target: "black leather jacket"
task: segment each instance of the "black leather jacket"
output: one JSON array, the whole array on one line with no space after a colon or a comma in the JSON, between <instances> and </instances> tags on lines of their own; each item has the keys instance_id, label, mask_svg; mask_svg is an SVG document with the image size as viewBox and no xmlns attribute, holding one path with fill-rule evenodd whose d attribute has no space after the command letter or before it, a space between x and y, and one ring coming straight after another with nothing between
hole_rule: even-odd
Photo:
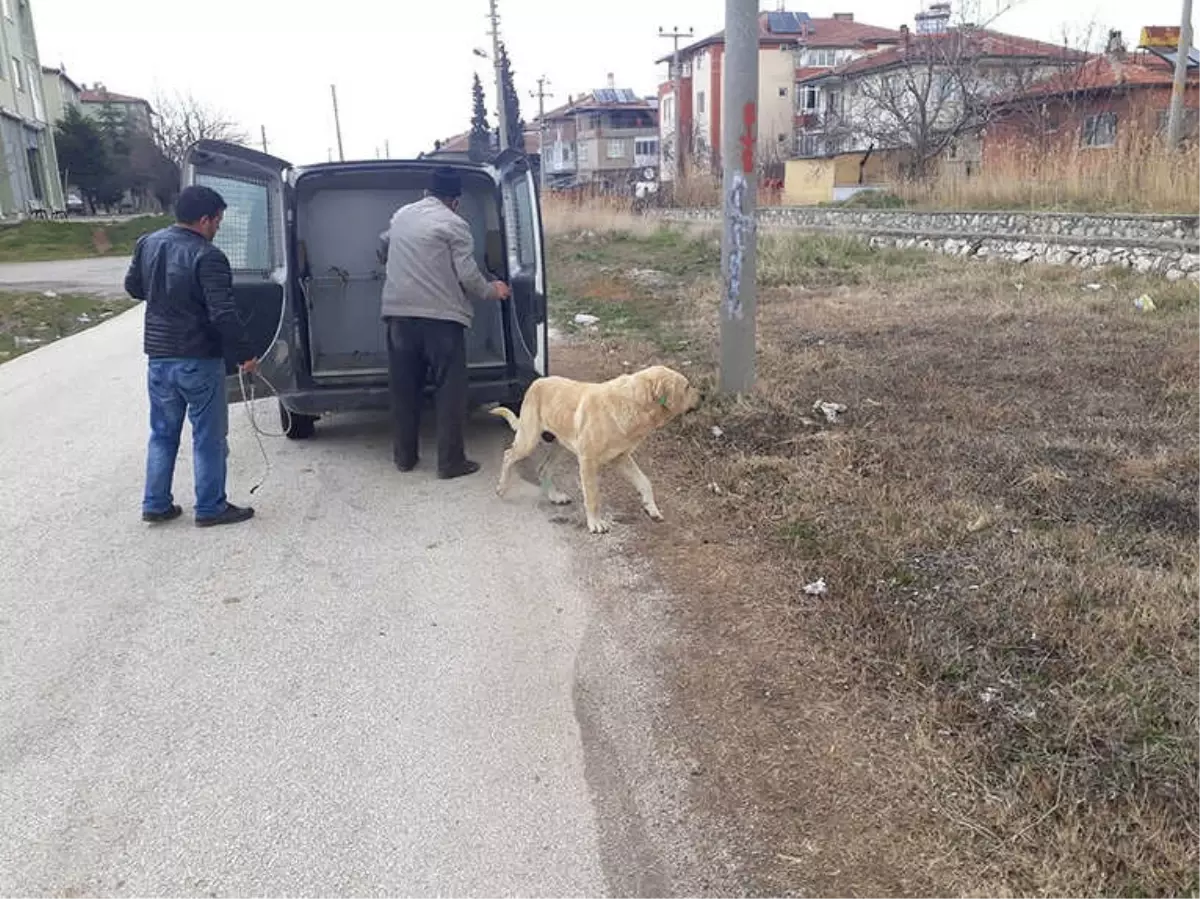
<instances>
[{"instance_id":1,"label":"black leather jacket","mask_svg":"<svg viewBox=\"0 0 1200 899\"><path fill-rule=\"evenodd\" d=\"M146 302L144 330L144 351L148 357L224 358L232 362L244 362L253 356L233 299L231 269L226 255L202 235L177 224L143 236L138 240L124 283L125 290L132 297Z\"/></svg>"}]
</instances>

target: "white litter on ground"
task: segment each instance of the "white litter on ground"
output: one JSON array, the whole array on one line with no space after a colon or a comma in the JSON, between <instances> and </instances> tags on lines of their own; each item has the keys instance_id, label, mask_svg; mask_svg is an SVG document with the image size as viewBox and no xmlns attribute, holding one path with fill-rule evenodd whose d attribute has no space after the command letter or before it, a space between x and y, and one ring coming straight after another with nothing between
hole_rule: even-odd
<instances>
[{"instance_id":1,"label":"white litter on ground","mask_svg":"<svg viewBox=\"0 0 1200 899\"><path fill-rule=\"evenodd\" d=\"M812 406L813 410L821 412L829 423L834 423L838 420L838 416L847 411L847 407L843 404L818 400Z\"/></svg>"},{"instance_id":2,"label":"white litter on ground","mask_svg":"<svg viewBox=\"0 0 1200 899\"><path fill-rule=\"evenodd\" d=\"M813 582L808 584L803 587L803 592L808 595L814 596L818 596L826 594L828 590L827 584L822 577Z\"/></svg>"}]
</instances>

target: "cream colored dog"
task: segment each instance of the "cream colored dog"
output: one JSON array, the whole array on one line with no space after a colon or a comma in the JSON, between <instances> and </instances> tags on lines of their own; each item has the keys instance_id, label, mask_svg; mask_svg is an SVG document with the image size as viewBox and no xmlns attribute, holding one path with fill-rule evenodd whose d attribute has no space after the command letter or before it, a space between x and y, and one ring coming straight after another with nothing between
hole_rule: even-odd
<instances>
[{"instance_id":1,"label":"cream colored dog","mask_svg":"<svg viewBox=\"0 0 1200 899\"><path fill-rule=\"evenodd\" d=\"M685 376L665 366L654 366L600 383L588 383L551 375L534 381L525 394L519 418L502 406L489 411L506 419L517 435L505 453L496 492L503 497L508 488L512 466L535 451L540 441L551 439L572 452L577 458L589 531L600 534L609 530L609 523L599 517L599 470L606 465L614 464L639 493L644 509L653 520L663 520L649 480L630 455L651 432L675 418L698 407L703 398L699 390L691 386ZM549 468L555 453L550 453L539 467L539 478L544 493L554 503L570 502L568 498L553 486Z\"/></svg>"}]
</instances>

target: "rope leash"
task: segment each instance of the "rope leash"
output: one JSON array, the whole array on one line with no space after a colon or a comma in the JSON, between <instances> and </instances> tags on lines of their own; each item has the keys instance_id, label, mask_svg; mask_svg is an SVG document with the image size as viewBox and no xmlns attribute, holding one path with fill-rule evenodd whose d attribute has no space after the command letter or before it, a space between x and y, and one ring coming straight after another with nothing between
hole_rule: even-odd
<instances>
[{"instance_id":1,"label":"rope leash","mask_svg":"<svg viewBox=\"0 0 1200 899\"><path fill-rule=\"evenodd\" d=\"M271 437L285 437L292 426L292 412L280 401L280 407L283 411L285 420L282 430L277 433L263 430L257 422L254 409L255 391L254 378L256 377L264 383L274 396L278 398L278 392L272 383L257 369L250 376L248 389L246 372L239 368L238 375L240 390L247 417L261 453L264 465L263 474L249 492L252 496L263 484L271 472L271 463L262 440L262 436Z\"/></svg>"}]
</instances>

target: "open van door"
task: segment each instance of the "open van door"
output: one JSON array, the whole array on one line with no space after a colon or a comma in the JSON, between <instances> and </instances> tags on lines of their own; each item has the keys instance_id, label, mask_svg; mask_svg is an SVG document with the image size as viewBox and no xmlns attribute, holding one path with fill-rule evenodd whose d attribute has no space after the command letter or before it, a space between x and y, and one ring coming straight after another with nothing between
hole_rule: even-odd
<instances>
[{"instance_id":1,"label":"open van door","mask_svg":"<svg viewBox=\"0 0 1200 899\"><path fill-rule=\"evenodd\" d=\"M504 214L509 278L512 291L513 361L519 371L530 378L547 375L548 353L547 293L545 270L545 256L540 206L536 183L527 157L513 150L505 150L494 162L500 176Z\"/></svg>"},{"instance_id":2,"label":"open van door","mask_svg":"<svg viewBox=\"0 0 1200 899\"><path fill-rule=\"evenodd\" d=\"M295 380L285 330L291 323L288 282L288 172L292 166L286 161L251 149L219 141L201 140L192 145L185 156L182 175L184 185L204 185L217 191L228 205L214 243L227 255L232 270L234 301L263 375L281 392ZM242 400L236 372L239 360L226 359L227 394L231 402Z\"/></svg>"}]
</instances>

